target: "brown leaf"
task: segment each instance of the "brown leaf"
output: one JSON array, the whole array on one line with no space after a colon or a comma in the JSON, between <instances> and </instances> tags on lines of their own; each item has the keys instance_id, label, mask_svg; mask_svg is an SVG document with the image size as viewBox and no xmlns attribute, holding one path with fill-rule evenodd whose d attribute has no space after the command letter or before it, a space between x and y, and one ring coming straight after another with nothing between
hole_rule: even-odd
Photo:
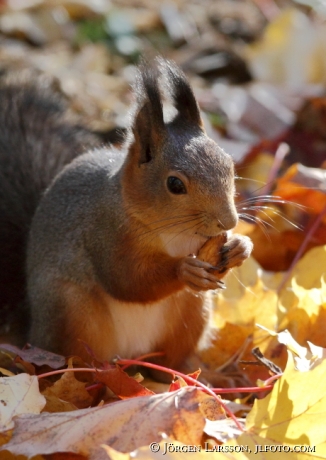
<instances>
[{"instance_id":1,"label":"brown leaf","mask_svg":"<svg viewBox=\"0 0 326 460\"><path fill-rule=\"evenodd\" d=\"M199 445L201 439L205 422L200 406L209 396L197 389L188 387L173 393L129 399L104 406L64 413L16 416L14 433L9 443L3 446L0 450L8 450L16 455L23 454L29 457L40 454L50 454L58 452L71 452L86 456L100 450L100 445L104 443L122 452L130 452L141 446L149 444L154 441L161 442L161 432L186 444Z\"/></svg>"},{"instance_id":2,"label":"brown leaf","mask_svg":"<svg viewBox=\"0 0 326 460\"><path fill-rule=\"evenodd\" d=\"M32 363L38 366L47 365L53 369L57 369L63 367L66 361L65 357L47 351L30 345L22 350L15 346L10 344L1 344L0 348L16 354L22 358L25 362Z\"/></svg>"},{"instance_id":3,"label":"brown leaf","mask_svg":"<svg viewBox=\"0 0 326 460\"><path fill-rule=\"evenodd\" d=\"M24 372L30 375L34 375L36 374L34 365L28 362L23 360L20 356L17 355L14 360L18 368L22 369L23 371Z\"/></svg>"},{"instance_id":4,"label":"brown leaf","mask_svg":"<svg viewBox=\"0 0 326 460\"><path fill-rule=\"evenodd\" d=\"M51 394L51 391L48 391L41 393L45 396L46 400L46 404L43 411L46 412L52 413L59 412L68 412L73 411L78 409L75 405L69 402L63 400L59 398L55 395ZM49 387L47 390L51 390Z\"/></svg>"},{"instance_id":5,"label":"brown leaf","mask_svg":"<svg viewBox=\"0 0 326 460\"><path fill-rule=\"evenodd\" d=\"M97 380L103 383L117 396L122 399L126 399L135 397L140 396L146 396L155 395L152 391L147 389L133 378L131 377L118 366L105 370L96 370L96 376Z\"/></svg>"},{"instance_id":6,"label":"brown leaf","mask_svg":"<svg viewBox=\"0 0 326 460\"><path fill-rule=\"evenodd\" d=\"M48 403L45 410L53 412L50 408L54 409L54 398L56 398L67 403L70 403L73 407L81 409L87 407L89 407L92 403L93 399L90 395L85 388L85 383L78 381L75 377L74 372L65 372L59 380L55 382L52 386L45 389L42 393L46 398ZM64 408L65 404L62 407L63 410L69 410ZM58 408L60 407L59 402L57 402Z\"/></svg>"}]
</instances>

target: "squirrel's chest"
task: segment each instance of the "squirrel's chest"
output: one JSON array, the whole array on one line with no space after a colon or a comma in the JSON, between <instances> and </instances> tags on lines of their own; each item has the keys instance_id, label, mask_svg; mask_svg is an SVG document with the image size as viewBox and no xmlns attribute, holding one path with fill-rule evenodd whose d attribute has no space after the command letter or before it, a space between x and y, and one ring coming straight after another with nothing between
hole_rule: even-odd
<instances>
[{"instance_id":1,"label":"squirrel's chest","mask_svg":"<svg viewBox=\"0 0 326 460\"><path fill-rule=\"evenodd\" d=\"M109 313L105 320L102 316L101 324L97 325L96 329L106 333L101 333L101 344L95 347L103 359L110 360L116 355L126 358L135 357L152 351L163 342L169 327L169 318L171 314L171 298L169 297L153 304L144 305L134 303L132 304L119 301L108 295L106 300Z\"/></svg>"}]
</instances>

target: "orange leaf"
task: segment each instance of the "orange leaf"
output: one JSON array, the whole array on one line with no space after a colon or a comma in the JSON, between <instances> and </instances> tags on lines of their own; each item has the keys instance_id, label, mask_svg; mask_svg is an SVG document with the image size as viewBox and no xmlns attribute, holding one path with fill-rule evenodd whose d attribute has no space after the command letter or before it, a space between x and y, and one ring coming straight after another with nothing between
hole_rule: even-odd
<instances>
[{"instance_id":1,"label":"orange leaf","mask_svg":"<svg viewBox=\"0 0 326 460\"><path fill-rule=\"evenodd\" d=\"M109 369L103 370L96 370L96 376L97 380L103 383L117 396L121 399L127 399L139 396L146 396L155 395L152 391L147 389L133 378L131 377L118 366Z\"/></svg>"}]
</instances>

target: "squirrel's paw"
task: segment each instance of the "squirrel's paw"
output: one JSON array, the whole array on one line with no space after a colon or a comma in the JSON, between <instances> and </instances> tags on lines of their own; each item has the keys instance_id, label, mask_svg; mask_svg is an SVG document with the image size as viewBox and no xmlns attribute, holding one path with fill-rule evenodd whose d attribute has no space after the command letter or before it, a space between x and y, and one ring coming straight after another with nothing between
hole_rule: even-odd
<instances>
[{"instance_id":1,"label":"squirrel's paw","mask_svg":"<svg viewBox=\"0 0 326 460\"><path fill-rule=\"evenodd\" d=\"M206 263L210 263L212 267L209 271L210 273L214 274L217 279L223 278L228 270L243 263L251 254L253 247L251 240L246 236L235 234L229 235L225 232L208 240L199 251L198 258Z\"/></svg>"},{"instance_id":2,"label":"squirrel's paw","mask_svg":"<svg viewBox=\"0 0 326 460\"><path fill-rule=\"evenodd\" d=\"M230 238L223 246L220 250L220 260L216 268L217 268L218 273L224 273L228 270L234 267L239 266L249 257L251 253L253 248L253 244L249 237L241 235L235 234L230 236Z\"/></svg>"},{"instance_id":3,"label":"squirrel's paw","mask_svg":"<svg viewBox=\"0 0 326 460\"><path fill-rule=\"evenodd\" d=\"M224 283L218 279L213 274L208 271L214 267L209 263L205 262L197 258L193 255L185 257L180 260L177 268L178 278L182 281L188 286L192 289L197 291L210 290L220 288L224 288Z\"/></svg>"}]
</instances>

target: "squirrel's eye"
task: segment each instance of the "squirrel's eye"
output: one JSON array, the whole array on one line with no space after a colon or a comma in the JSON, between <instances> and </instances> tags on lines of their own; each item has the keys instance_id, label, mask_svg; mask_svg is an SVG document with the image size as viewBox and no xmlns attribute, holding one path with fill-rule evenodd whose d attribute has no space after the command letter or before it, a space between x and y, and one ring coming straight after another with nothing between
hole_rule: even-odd
<instances>
[{"instance_id":1,"label":"squirrel's eye","mask_svg":"<svg viewBox=\"0 0 326 460\"><path fill-rule=\"evenodd\" d=\"M170 192L174 194L185 194L187 193L186 188L184 184L181 179L178 178L173 176L169 176L167 180L167 186Z\"/></svg>"}]
</instances>

